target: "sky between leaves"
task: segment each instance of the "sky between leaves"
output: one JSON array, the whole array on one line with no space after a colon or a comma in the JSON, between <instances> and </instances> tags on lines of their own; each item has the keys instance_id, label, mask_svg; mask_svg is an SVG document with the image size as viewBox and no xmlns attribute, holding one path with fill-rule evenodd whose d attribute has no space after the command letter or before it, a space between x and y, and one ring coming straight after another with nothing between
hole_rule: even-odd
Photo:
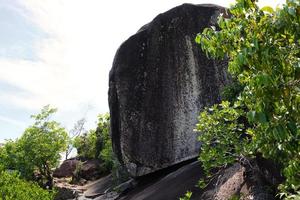
<instances>
[{"instance_id":1,"label":"sky between leaves","mask_svg":"<svg viewBox=\"0 0 300 200\"><path fill-rule=\"evenodd\" d=\"M107 98L108 86L108 74L111 67L114 55L120 44L137 31L140 27L149 22L157 15L183 3L192 3L196 4L207 3L212 3L228 7L235 0L193 0L189 1L179 0L130 0L126 1L74 0L0 0L0 143L7 139L14 139L20 136L26 127L31 124L30 115L38 112L44 106L48 104L59 109L54 119L58 120L65 127L70 130L75 122L84 117L88 120L87 128L95 127L98 113L104 113L109 111ZM260 6L270 5L273 7L282 4L285 0L260 0Z\"/></svg>"}]
</instances>

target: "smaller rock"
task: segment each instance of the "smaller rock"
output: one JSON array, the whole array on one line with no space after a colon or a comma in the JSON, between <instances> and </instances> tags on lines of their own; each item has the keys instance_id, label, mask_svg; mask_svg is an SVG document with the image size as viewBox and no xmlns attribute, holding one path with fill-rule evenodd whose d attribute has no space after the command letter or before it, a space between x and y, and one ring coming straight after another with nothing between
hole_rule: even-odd
<instances>
[{"instance_id":1,"label":"smaller rock","mask_svg":"<svg viewBox=\"0 0 300 200\"><path fill-rule=\"evenodd\" d=\"M69 177L73 176L73 172L75 171L77 165L80 161L74 158L75 159L70 159L66 160L61 164L59 168L55 169L54 173L53 171L53 176L58 178Z\"/></svg>"},{"instance_id":2,"label":"smaller rock","mask_svg":"<svg viewBox=\"0 0 300 200\"><path fill-rule=\"evenodd\" d=\"M210 184L204 193L202 194L201 199L227 200L237 196L241 200L274 200L274 191L271 190L272 186L267 182L258 166L256 162L252 160L250 160L248 165L242 165L237 163L225 169L220 171L215 177L214 181Z\"/></svg>"},{"instance_id":3,"label":"smaller rock","mask_svg":"<svg viewBox=\"0 0 300 200\"><path fill-rule=\"evenodd\" d=\"M54 200L67 200L71 199L70 200L74 199L78 197L78 192L75 191L69 188L58 188L60 187L56 188L57 192L56 196L55 196Z\"/></svg>"},{"instance_id":4,"label":"smaller rock","mask_svg":"<svg viewBox=\"0 0 300 200\"><path fill-rule=\"evenodd\" d=\"M95 159L91 160L88 160L82 163L82 165L80 171L80 177L87 180L95 180L103 176L103 172L101 170L101 164L99 160Z\"/></svg>"},{"instance_id":5,"label":"smaller rock","mask_svg":"<svg viewBox=\"0 0 300 200\"><path fill-rule=\"evenodd\" d=\"M214 196L216 200L226 200L231 198L235 195L239 194L239 193L245 182L244 174L246 169L238 164L236 164L231 167L227 169L225 173L221 176L220 177L217 184L218 190L215 194ZM248 194L248 191L244 191L247 192Z\"/></svg>"}]
</instances>

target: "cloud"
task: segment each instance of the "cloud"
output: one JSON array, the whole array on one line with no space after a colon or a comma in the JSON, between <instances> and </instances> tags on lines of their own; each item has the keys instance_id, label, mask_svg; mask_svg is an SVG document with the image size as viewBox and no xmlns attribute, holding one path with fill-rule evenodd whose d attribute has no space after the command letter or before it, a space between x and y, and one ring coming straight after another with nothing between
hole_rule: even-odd
<instances>
[{"instance_id":1,"label":"cloud","mask_svg":"<svg viewBox=\"0 0 300 200\"><path fill-rule=\"evenodd\" d=\"M0 80L7 82L24 90L31 95L27 96L16 94L11 97L11 104L35 110L40 108L44 105L49 103L64 109L69 110L76 109L78 105L84 103L88 104L98 102L104 107L102 110L107 110L107 99L106 95L107 91L109 66L103 66L103 60L112 59L111 55L107 59L107 54L103 50L100 31L95 22L98 17L96 10L90 10L91 14L88 14L88 10L81 6L83 1L78 4L67 1L55 1L51 0L39 1L20 1L20 6L27 10L21 14L27 13L27 18L42 29L46 33L47 37L35 42L34 45L37 56L37 60L31 61L12 59L0 59Z\"/></svg>"},{"instance_id":2,"label":"cloud","mask_svg":"<svg viewBox=\"0 0 300 200\"><path fill-rule=\"evenodd\" d=\"M28 110L36 111L48 103L59 108L60 116L67 124L71 120L82 118L82 112L88 110L91 116L95 119L96 114L108 111L107 93L108 89L108 74L116 51L120 44L137 31L140 27L149 22L158 14L185 2L180 0L160 1L114 1L86 0L45 0L41 1L33 0L19 0L11 7L22 16L43 32L45 35L32 43L36 59L31 60L0 58L0 80L20 89L23 92L5 93L0 94L0 103L6 105ZM190 3L202 3L195 0ZM220 2L224 5L223 1L215 1Z\"/></svg>"},{"instance_id":3,"label":"cloud","mask_svg":"<svg viewBox=\"0 0 300 200\"><path fill-rule=\"evenodd\" d=\"M16 120L3 116L0 115L0 121L11 124L15 126L23 128L26 127L26 124L21 121Z\"/></svg>"}]
</instances>

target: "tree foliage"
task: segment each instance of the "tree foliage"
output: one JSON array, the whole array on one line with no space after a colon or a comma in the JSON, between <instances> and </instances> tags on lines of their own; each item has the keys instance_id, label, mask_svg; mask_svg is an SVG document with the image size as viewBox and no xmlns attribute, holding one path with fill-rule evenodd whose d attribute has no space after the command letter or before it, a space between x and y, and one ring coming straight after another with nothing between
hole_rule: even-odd
<instances>
[{"instance_id":1,"label":"tree foliage","mask_svg":"<svg viewBox=\"0 0 300 200\"><path fill-rule=\"evenodd\" d=\"M208 171L212 168L223 166L229 163L232 163L238 159L242 159L245 154L249 149L249 139L248 134L245 134L245 124L241 122L245 113L243 109L241 109L239 105L230 106L230 102L224 100L221 104L215 105L211 108L207 108L200 114L199 118L199 122L196 128L201 133L198 139L201 141L207 141L202 143L201 150L206 153L200 153L200 159L203 163L204 170Z\"/></svg>"},{"instance_id":2,"label":"tree foliage","mask_svg":"<svg viewBox=\"0 0 300 200\"><path fill-rule=\"evenodd\" d=\"M0 200L16 200L20 199L25 200L52 200L54 197L54 193L48 191L41 188L35 183L26 181L21 179L17 173L4 171L3 169L0 169Z\"/></svg>"},{"instance_id":3,"label":"tree foliage","mask_svg":"<svg viewBox=\"0 0 300 200\"><path fill-rule=\"evenodd\" d=\"M73 142L74 147L76 148L79 156L82 157L92 159L100 159L103 163L103 170L105 171L109 171L112 169L113 161L112 144L109 130L110 124L110 119L109 114L100 114L98 117L97 127L96 130L91 130L88 132L86 132L82 135L75 137L74 141Z\"/></svg>"},{"instance_id":4,"label":"tree foliage","mask_svg":"<svg viewBox=\"0 0 300 200\"><path fill-rule=\"evenodd\" d=\"M0 157L3 162L4 168L18 171L22 177L28 180L34 180L43 186L47 186L51 189L53 180L52 173L52 169L58 166L61 157L60 153L66 149L67 141L67 134L64 128L62 128L58 122L50 120L51 115L55 113L57 109L50 108L49 106L45 106L41 111L41 113L31 116L35 121L33 125L29 126L24 132L20 139L13 141L8 141L0 151Z\"/></svg>"},{"instance_id":5,"label":"tree foliage","mask_svg":"<svg viewBox=\"0 0 300 200\"><path fill-rule=\"evenodd\" d=\"M300 112L300 17L300 2L296 0L287 0L284 6L275 10L269 7L259 8L254 0L237 0L236 4L229 9L230 18L219 17L218 21L219 31L214 27L208 28L198 35L196 40L207 54L215 58L225 58L229 59L228 72L244 87L235 103L230 106L226 103L212 107L212 111L206 110L200 115L199 122L197 129L202 132L200 138L204 144L200 159L210 167L229 163L235 160L229 156L232 152L239 157L243 156L250 157L260 153L266 158L271 159L282 165L282 173L286 180L280 187L283 196L294 195L300 188ZM242 116L247 117L248 127L244 127L238 120ZM251 136L251 141L245 137L240 138L242 134ZM219 153L225 153L225 158L220 158ZM239 141L245 145L238 145Z\"/></svg>"},{"instance_id":6,"label":"tree foliage","mask_svg":"<svg viewBox=\"0 0 300 200\"><path fill-rule=\"evenodd\" d=\"M78 136L74 138L73 142L73 146L77 149L77 152L78 156L83 158L90 159L95 159L96 157L96 142L97 138L96 135L95 130L90 130L83 133L83 134Z\"/></svg>"},{"instance_id":7,"label":"tree foliage","mask_svg":"<svg viewBox=\"0 0 300 200\"><path fill-rule=\"evenodd\" d=\"M96 128L96 130L97 140L96 147L99 153L97 153L97 157L101 159L104 163L104 167L108 170L111 170L113 166L113 159L112 142L110 134L110 117L108 113L105 114L101 115L98 116L97 130Z\"/></svg>"},{"instance_id":8,"label":"tree foliage","mask_svg":"<svg viewBox=\"0 0 300 200\"><path fill-rule=\"evenodd\" d=\"M67 149L65 155L65 159L68 159L69 156L72 152L74 148L73 141L75 138L79 136L83 133L85 133L85 129L84 126L86 122L85 118L81 118L83 119L78 120L71 131L70 130L69 135Z\"/></svg>"}]
</instances>

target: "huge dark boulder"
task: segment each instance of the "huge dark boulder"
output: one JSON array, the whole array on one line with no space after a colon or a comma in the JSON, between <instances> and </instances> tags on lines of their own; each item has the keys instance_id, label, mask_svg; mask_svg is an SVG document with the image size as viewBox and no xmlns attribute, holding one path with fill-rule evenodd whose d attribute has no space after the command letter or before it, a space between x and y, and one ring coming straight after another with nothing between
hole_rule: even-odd
<instances>
[{"instance_id":1,"label":"huge dark boulder","mask_svg":"<svg viewBox=\"0 0 300 200\"><path fill-rule=\"evenodd\" d=\"M197 34L205 28L215 24L218 15L225 9L214 5L198 5L184 4L157 16L152 22L144 26L140 30L121 45L115 56L109 79L109 102L111 118L111 131L113 143L113 148L120 162L125 165L132 176L140 176L172 165L196 157L199 152L200 145L197 141L197 134L193 131L200 111L206 106L212 105L220 101L220 92L222 88L228 81L226 74L227 62L208 59L199 46L194 41Z\"/></svg>"}]
</instances>

